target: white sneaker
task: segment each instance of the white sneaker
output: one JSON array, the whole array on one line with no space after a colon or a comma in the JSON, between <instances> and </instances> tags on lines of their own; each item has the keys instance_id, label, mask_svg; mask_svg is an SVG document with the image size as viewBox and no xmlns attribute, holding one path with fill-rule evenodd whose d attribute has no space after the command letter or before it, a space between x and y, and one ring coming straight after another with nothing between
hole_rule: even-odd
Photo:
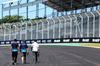
<instances>
[{"instance_id":1,"label":"white sneaker","mask_svg":"<svg viewBox=\"0 0 100 66\"><path fill-rule=\"evenodd\" d=\"M12 65L14 65L14 61L13 60Z\"/></svg>"}]
</instances>

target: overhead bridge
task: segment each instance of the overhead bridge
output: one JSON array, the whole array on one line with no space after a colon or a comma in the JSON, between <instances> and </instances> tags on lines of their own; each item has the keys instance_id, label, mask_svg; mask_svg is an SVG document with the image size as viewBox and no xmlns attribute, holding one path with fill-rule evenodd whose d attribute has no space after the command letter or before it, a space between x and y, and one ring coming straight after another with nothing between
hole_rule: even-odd
<instances>
[{"instance_id":1,"label":"overhead bridge","mask_svg":"<svg viewBox=\"0 0 100 66\"><path fill-rule=\"evenodd\" d=\"M60 12L65 11L70 11L80 9L91 7L97 6L100 5L100 0L38 0L31 2L22 4L9 7L7 7L3 8L3 12L4 11L20 8L30 6L37 4L42 2L43 3L48 6L54 9L55 9Z\"/></svg>"},{"instance_id":2,"label":"overhead bridge","mask_svg":"<svg viewBox=\"0 0 100 66\"><path fill-rule=\"evenodd\" d=\"M100 0L49 0L43 3L51 7L52 8L53 8L60 12L63 11L70 11L80 9L91 7L98 6L100 4Z\"/></svg>"}]
</instances>

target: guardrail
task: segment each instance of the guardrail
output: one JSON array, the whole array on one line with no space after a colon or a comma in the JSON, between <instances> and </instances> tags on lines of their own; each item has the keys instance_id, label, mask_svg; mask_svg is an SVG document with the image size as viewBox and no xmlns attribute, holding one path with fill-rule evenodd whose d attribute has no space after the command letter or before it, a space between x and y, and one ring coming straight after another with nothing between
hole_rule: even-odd
<instances>
[{"instance_id":1,"label":"guardrail","mask_svg":"<svg viewBox=\"0 0 100 66\"><path fill-rule=\"evenodd\" d=\"M98 37L94 38L68 38L54 39L37 39L37 42L40 43L100 43L100 37L96 38ZM12 40L10 41L0 41L0 44L10 44L14 41ZM34 42L34 38L33 40L25 40L27 44L30 44ZM16 41L20 44L22 43L22 40L20 40Z\"/></svg>"}]
</instances>

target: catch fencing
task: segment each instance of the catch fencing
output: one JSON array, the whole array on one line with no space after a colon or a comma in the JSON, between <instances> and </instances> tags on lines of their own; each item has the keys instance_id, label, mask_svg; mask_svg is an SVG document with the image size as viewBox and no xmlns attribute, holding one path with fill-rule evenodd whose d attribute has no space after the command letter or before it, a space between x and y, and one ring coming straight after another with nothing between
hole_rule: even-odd
<instances>
[{"instance_id":1,"label":"catch fencing","mask_svg":"<svg viewBox=\"0 0 100 66\"><path fill-rule=\"evenodd\" d=\"M44 19L31 21L12 23L5 23L0 25L0 41L10 41L14 39L23 40L27 40L40 39L44 40L42 39L55 39L70 38L95 38L100 37L100 10L95 10L97 11L83 13L74 15L70 15L64 16L56 17L49 19Z\"/></svg>"}]
</instances>

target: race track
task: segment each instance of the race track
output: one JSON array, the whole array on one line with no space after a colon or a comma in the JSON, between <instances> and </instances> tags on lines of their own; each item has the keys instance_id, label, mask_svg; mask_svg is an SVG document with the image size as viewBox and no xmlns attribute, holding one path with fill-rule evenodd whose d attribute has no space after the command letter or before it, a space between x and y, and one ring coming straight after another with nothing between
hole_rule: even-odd
<instances>
[{"instance_id":1,"label":"race track","mask_svg":"<svg viewBox=\"0 0 100 66\"><path fill-rule=\"evenodd\" d=\"M31 51L29 53L29 55L27 57L27 64L22 65L21 62L21 52L18 56L18 61L17 66L100 66L100 49L92 48L85 47L71 46L40 46L40 55L38 59L39 63L34 64L33 61L33 57ZM10 51L10 46L3 46L1 47L0 48L0 66L12 66L12 61ZM30 47L29 45L29 51L30 49Z\"/></svg>"}]
</instances>

